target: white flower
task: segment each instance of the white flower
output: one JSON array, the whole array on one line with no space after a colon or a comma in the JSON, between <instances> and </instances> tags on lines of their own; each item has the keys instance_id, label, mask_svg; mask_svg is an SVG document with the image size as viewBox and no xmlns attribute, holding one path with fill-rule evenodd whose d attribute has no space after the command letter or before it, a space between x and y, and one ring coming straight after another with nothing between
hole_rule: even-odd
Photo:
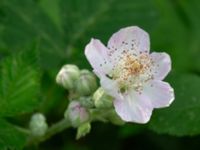
<instances>
[{"instance_id":1,"label":"white flower","mask_svg":"<svg viewBox=\"0 0 200 150\"><path fill-rule=\"evenodd\" d=\"M148 122L151 116L153 108L157 108L166 107L170 105L174 99L174 92L172 87L167 83L162 81L171 69L171 61L169 55L165 53L156 53L156 52L149 54L150 48L150 44L149 35L145 31L138 27L134 26L130 27L124 28L112 35L108 43L108 45L106 48L98 39L92 39L85 49L85 54L88 60L92 66L96 74L100 79L101 86L103 87L106 92L115 98L114 102L114 106L117 113L124 121L131 122L144 123Z\"/></svg>"}]
</instances>

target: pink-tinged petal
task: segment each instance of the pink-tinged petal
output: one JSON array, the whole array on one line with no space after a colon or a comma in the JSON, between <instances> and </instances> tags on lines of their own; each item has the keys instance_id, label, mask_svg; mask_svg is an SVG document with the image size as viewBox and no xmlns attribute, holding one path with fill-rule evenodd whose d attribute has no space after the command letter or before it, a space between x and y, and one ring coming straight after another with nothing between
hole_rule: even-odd
<instances>
[{"instance_id":1,"label":"pink-tinged petal","mask_svg":"<svg viewBox=\"0 0 200 150\"><path fill-rule=\"evenodd\" d=\"M171 61L170 56L166 53L162 52L164 53L158 53L154 52L150 54L150 56L152 59L154 63L152 71L153 71L154 78L159 80L163 80L169 72L171 69Z\"/></svg>"},{"instance_id":2,"label":"pink-tinged petal","mask_svg":"<svg viewBox=\"0 0 200 150\"><path fill-rule=\"evenodd\" d=\"M142 52L149 53L150 47L150 42L148 33L143 30L140 28L136 26L132 26L130 27L122 28L122 29L112 35L108 43L108 47L110 50L111 55L119 55L125 50L127 51L128 49L128 52L134 54L138 54Z\"/></svg>"},{"instance_id":3,"label":"pink-tinged petal","mask_svg":"<svg viewBox=\"0 0 200 150\"><path fill-rule=\"evenodd\" d=\"M99 76L103 74L105 74L109 73L112 67L112 65L109 60L108 53L107 55L108 50L107 49L100 41L95 39L91 39L90 43L86 46L85 51L85 53L86 57L92 66L94 70L95 73Z\"/></svg>"},{"instance_id":4,"label":"pink-tinged petal","mask_svg":"<svg viewBox=\"0 0 200 150\"><path fill-rule=\"evenodd\" d=\"M123 120L129 122L143 123L147 123L150 119L152 112L153 109L151 103L148 98L144 95L134 91L132 91L126 94L123 94L123 97L119 98L118 97L115 101L114 99L114 106L117 113L121 118Z\"/></svg>"},{"instance_id":5,"label":"pink-tinged petal","mask_svg":"<svg viewBox=\"0 0 200 150\"><path fill-rule=\"evenodd\" d=\"M151 81L144 87L143 92L150 100L152 104L153 107L156 108L161 108L169 106L173 101L174 99L174 91L172 87L166 82L156 80L152 80L154 81Z\"/></svg>"},{"instance_id":6,"label":"pink-tinged petal","mask_svg":"<svg viewBox=\"0 0 200 150\"><path fill-rule=\"evenodd\" d=\"M118 96L119 95L119 91L118 88L119 90L118 86L117 81L109 79L109 78L105 76L101 76L100 81L101 86L105 91L106 93L114 97Z\"/></svg>"}]
</instances>

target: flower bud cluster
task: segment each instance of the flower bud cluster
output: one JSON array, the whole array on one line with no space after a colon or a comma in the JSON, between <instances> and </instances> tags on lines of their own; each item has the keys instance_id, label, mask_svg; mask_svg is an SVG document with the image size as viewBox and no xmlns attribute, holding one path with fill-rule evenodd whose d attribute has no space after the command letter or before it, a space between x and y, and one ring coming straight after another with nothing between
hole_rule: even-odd
<instances>
[{"instance_id":1,"label":"flower bud cluster","mask_svg":"<svg viewBox=\"0 0 200 150\"><path fill-rule=\"evenodd\" d=\"M77 128L77 140L81 137L86 135L90 131L91 127L91 121L97 120L104 121L109 121L113 123L113 124L117 124L120 125L124 123L115 112L114 108L113 107L113 97L112 97L105 92L103 88L98 88L95 75L91 72L85 69L81 70L76 66L74 65L64 65L59 72L56 78L56 82L71 93L73 94L69 99L69 104L64 114L64 116L70 123L72 127Z\"/></svg>"},{"instance_id":2,"label":"flower bud cluster","mask_svg":"<svg viewBox=\"0 0 200 150\"><path fill-rule=\"evenodd\" d=\"M83 96L88 96L92 94L97 88L97 85L96 78L93 73L85 69L81 70L75 65L67 64L68 65L64 65L59 72L56 78L56 82L63 87L68 90L72 90L75 91L78 95Z\"/></svg>"}]
</instances>

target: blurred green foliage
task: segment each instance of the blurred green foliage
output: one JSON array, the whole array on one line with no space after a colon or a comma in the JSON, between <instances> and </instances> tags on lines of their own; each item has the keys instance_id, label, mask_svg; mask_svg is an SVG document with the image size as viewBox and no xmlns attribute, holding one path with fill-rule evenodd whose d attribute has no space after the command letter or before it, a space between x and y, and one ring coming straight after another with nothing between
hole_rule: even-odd
<instances>
[{"instance_id":1,"label":"blurred green foliage","mask_svg":"<svg viewBox=\"0 0 200 150\"><path fill-rule=\"evenodd\" d=\"M122 127L118 127L108 124L104 125L97 123L93 124L91 134L79 141L75 141L75 134L73 130L66 131L57 135L50 140L43 143L38 147L32 149L68 149L72 150L109 149L128 149L127 145L131 144L129 148L133 147L135 150L146 149L150 147L154 149L198 149L200 146L197 141L200 140L198 136L190 138L186 136L196 135L200 134L200 96L199 92L200 86L200 19L200 2L196 0L97 0L6 0L0 0L0 61L1 65L0 84L0 149L22 149L26 139L25 133L18 129L15 125L22 125L26 127L30 113L38 111L43 112L47 117L48 122L51 124L63 117L63 113L67 105L66 93L54 83L56 74L63 64L69 63L78 65L81 68L86 68L91 69L84 55L84 47L92 37L100 39L106 44L110 36L122 27L137 25L149 32L151 39L151 49L154 51L164 51L170 54L172 59L173 67L172 71L166 80L170 82L175 90L176 99L171 107L154 111L150 124L142 125L128 124ZM185 136L184 138L172 137L174 136ZM159 134L169 134L172 136L164 135ZM187 148L187 144L192 145Z\"/></svg>"}]
</instances>

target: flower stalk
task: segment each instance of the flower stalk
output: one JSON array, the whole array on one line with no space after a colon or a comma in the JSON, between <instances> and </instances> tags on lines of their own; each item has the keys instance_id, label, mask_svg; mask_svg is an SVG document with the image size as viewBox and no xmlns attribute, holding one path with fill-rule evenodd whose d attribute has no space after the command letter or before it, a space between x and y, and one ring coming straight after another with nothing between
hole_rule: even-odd
<instances>
[{"instance_id":1,"label":"flower stalk","mask_svg":"<svg viewBox=\"0 0 200 150\"><path fill-rule=\"evenodd\" d=\"M68 119L65 118L54 124L49 128L48 129L45 135L44 135L40 137L30 136L27 142L27 145L32 145L36 144L35 145L39 144L39 143L44 141L50 138L56 134L63 131L68 128L72 126L71 125L68 120Z\"/></svg>"},{"instance_id":2,"label":"flower stalk","mask_svg":"<svg viewBox=\"0 0 200 150\"><path fill-rule=\"evenodd\" d=\"M65 118L63 119L49 127L45 134L46 135L40 136L42 137L37 137L30 135L29 139L28 140L26 145L28 146L33 145L38 145L38 144L47 140L53 136L69 128L73 127L70 122L68 118ZM101 121L106 122L109 120L105 119L106 118L108 114L109 114L114 110L103 110L95 109L91 109L90 112L92 117L91 118L88 122ZM26 132L27 133L31 134L30 133L27 129Z\"/></svg>"}]
</instances>

